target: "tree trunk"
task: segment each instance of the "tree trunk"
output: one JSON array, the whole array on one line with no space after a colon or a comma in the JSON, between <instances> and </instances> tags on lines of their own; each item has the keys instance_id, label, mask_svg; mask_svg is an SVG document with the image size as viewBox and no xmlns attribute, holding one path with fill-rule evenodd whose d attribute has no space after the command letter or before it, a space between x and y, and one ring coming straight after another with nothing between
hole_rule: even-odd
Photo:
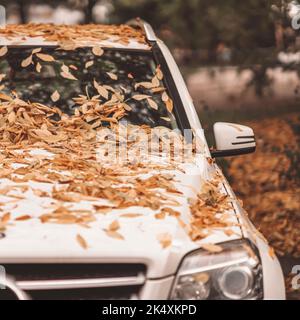
<instances>
[{"instance_id":1,"label":"tree trunk","mask_svg":"<svg viewBox=\"0 0 300 320\"><path fill-rule=\"evenodd\" d=\"M19 12L21 23L25 24L27 20L26 7L24 0L18 0Z\"/></svg>"},{"instance_id":2,"label":"tree trunk","mask_svg":"<svg viewBox=\"0 0 300 320\"><path fill-rule=\"evenodd\" d=\"M93 9L97 1L98 0L89 0L85 10L85 23L92 23L94 22L93 17Z\"/></svg>"}]
</instances>

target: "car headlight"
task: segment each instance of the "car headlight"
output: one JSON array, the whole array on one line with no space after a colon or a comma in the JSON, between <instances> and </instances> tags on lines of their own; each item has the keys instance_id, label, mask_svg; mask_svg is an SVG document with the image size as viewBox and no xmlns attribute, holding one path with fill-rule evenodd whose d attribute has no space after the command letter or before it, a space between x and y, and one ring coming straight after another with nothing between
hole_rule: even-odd
<instances>
[{"instance_id":1,"label":"car headlight","mask_svg":"<svg viewBox=\"0 0 300 320\"><path fill-rule=\"evenodd\" d=\"M179 268L170 297L172 299L202 300L211 299L233 299L237 300L244 299L261 299L263 296L262 269L260 259L256 249L249 241L241 240L227 242L221 245L223 249L220 253L212 253L199 249L187 255L183 260Z\"/></svg>"}]
</instances>

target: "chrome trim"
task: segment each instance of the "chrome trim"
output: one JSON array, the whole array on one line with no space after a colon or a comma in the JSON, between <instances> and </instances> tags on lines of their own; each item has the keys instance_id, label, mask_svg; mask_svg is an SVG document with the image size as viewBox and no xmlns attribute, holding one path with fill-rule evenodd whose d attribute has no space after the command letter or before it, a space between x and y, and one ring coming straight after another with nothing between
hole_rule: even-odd
<instances>
[{"instance_id":1,"label":"chrome trim","mask_svg":"<svg viewBox=\"0 0 300 320\"><path fill-rule=\"evenodd\" d=\"M93 288L112 287L127 286L144 285L146 277L141 273L136 276L130 277L108 278L102 278L80 279L56 280L48 280L26 281L18 281L17 284L18 287L24 290L43 290L64 289L87 288Z\"/></svg>"},{"instance_id":2,"label":"chrome trim","mask_svg":"<svg viewBox=\"0 0 300 320\"><path fill-rule=\"evenodd\" d=\"M23 291L22 290L17 284L11 277L7 277L3 280L5 281L1 281L1 284L5 286L6 288L0 290L6 290L8 289L12 291L16 296L19 300L30 300L30 297Z\"/></svg>"},{"instance_id":3,"label":"chrome trim","mask_svg":"<svg viewBox=\"0 0 300 320\"><path fill-rule=\"evenodd\" d=\"M127 22L126 24L130 26L135 27L139 26L144 32L146 36L146 39L151 42L156 42L157 40L157 38L153 29L151 25L143 20L138 18L139 19L132 19L128 21Z\"/></svg>"},{"instance_id":4,"label":"chrome trim","mask_svg":"<svg viewBox=\"0 0 300 320\"><path fill-rule=\"evenodd\" d=\"M157 38L154 31L152 27L149 23L145 22L143 22L143 28L146 35L147 40L149 41L156 42L157 40Z\"/></svg>"}]
</instances>

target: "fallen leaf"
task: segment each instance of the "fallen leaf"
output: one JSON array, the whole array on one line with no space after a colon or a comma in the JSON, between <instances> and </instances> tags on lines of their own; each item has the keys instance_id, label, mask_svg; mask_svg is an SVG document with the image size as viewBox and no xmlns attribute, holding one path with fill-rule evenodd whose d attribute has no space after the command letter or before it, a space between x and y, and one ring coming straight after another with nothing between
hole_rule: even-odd
<instances>
[{"instance_id":1,"label":"fallen leaf","mask_svg":"<svg viewBox=\"0 0 300 320\"><path fill-rule=\"evenodd\" d=\"M172 238L170 234L168 233L162 233L158 235L157 234L157 238L160 243L162 247L162 248L166 248L170 246L172 243Z\"/></svg>"},{"instance_id":2,"label":"fallen leaf","mask_svg":"<svg viewBox=\"0 0 300 320\"><path fill-rule=\"evenodd\" d=\"M115 74L110 72L106 72L107 75L113 80L118 80L117 74L116 76Z\"/></svg>"},{"instance_id":3,"label":"fallen leaf","mask_svg":"<svg viewBox=\"0 0 300 320\"><path fill-rule=\"evenodd\" d=\"M60 99L60 95L58 91L56 90L52 93L51 98L51 100L54 102L58 101Z\"/></svg>"},{"instance_id":4,"label":"fallen leaf","mask_svg":"<svg viewBox=\"0 0 300 320\"><path fill-rule=\"evenodd\" d=\"M41 64L38 62L36 65L36 70L39 74L41 72L41 68L42 68Z\"/></svg>"},{"instance_id":5,"label":"fallen leaf","mask_svg":"<svg viewBox=\"0 0 300 320\"><path fill-rule=\"evenodd\" d=\"M115 220L109 225L108 230L111 231L115 231L119 229L120 227L119 222L116 220Z\"/></svg>"},{"instance_id":6,"label":"fallen leaf","mask_svg":"<svg viewBox=\"0 0 300 320\"><path fill-rule=\"evenodd\" d=\"M100 46L94 46L92 49L92 53L96 56L100 56L103 55L104 51Z\"/></svg>"},{"instance_id":7,"label":"fallen leaf","mask_svg":"<svg viewBox=\"0 0 300 320\"><path fill-rule=\"evenodd\" d=\"M94 81L94 86L96 90L97 90L99 94L107 100L108 100L109 96L108 90L104 87L99 84L95 79Z\"/></svg>"},{"instance_id":8,"label":"fallen leaf","mask_svg":"<svg viewBox=\"0 0 300 320\"><path fill-rule=\"evenodd\" d=\"M106 234L110 237L121 240L124 240L124 238L119 232L110 230L105 230Z\"/></svg>"},{"instance_id":9,"label":"fallen leaf","mask_svg":"<svg viewBox=\"0 0 300 320\"><path fill-rule=\"evenodd\" d=\"M4 46L0 48L0 57L4 56L8 51L8 50L7 46Z\"/></svg>"},{"instance_id":10,"label":"fallen leaf","mask_svg":"<svg viewBox=\"0 0 300 320\"><path fill-rule=\"evenodd\" d=\"M87 249L88 247L86 240L79 234L77 234L76 239L79 244L83 249Z\"/></svg>"},{"instance_id":11,"label":"fallen leaf","mask_svg":"<svg viewBox=\"0 0 300 320\"><path fill-rule=\"evenodd\" d=\"M36 48L32 50L32 54L35 54L41 51L43 49L40 47L38 48Z\"/></svg>"},{"instance_id":12,"label":"fallen leaf","mask_svg":"<svg viewBox=\"0 0 300 320\"><path fill-rule=\"evenodd\" d=\"M18 217L14 220L17 221L23 221L28 220L32 218L30 215L25 215Z\"/></svg>"},{"instance_id":13,"label":"fallen leaf","mask_svg":"<svg viewBox=\"0 0 300 320\"><path fill-rule=\"evenodd\" d=\"M25 59L21 62L21 66L24 68L28 66L33 63L32 60L32 55L31 55Z\"/></svg>"},{"instance_id":14,"label":"fallen leaf","mask_svg":"<svg viewBox=\"0 0 300 320\"><path fill-rule=\"evenodd\" d=\"M70 73L65 72L61 72L60 75L64 78L71 80L78 80L75 76Z\"/></svg>"},{"instance_id":15,"label":"fallen leaf","mask_svg":"<svg viewBox=\"0 0 300 320\"><path fill-rule=\"evenodd\" d=\"M273 247L269 247L269 252L268 250L269 256L273 259L275 259L276 255L275 254L274 248Z\"/></svg>"},{"instance_id":16,"label":"fallen leaf","mask_svg":"<svg viewBox=\"0 0 300 320\"><path fill-rule=\"evenodd\" d=\"M92 60L88 61L85 63L85 68L87 69L93 65L94 63L94 61Z\"/></svg>"},{"instance_id":17,"label":"fallen leaf","mask_svg":"<svg viewBox=\"0 0 300 320\"><path fill-rule=\"evenodd\" d=\"M158 107L157 103L153 100L149 98L148 97L147 101L152 109L157 110L158 110Z\"/></svg>"},{"instance_id":18,"label":"fallen leaf","mask_svg":"<svg viewBox=\"0 0 300 320\"><path fill-rule=\"evenodd\" d=\"M141 100L150 98L150 96L149 95L145 95L141 94L139 95L134 95L133 94L132 99L139 101L141 101Z\"/></svg>"},{"instance_id":19,"label":"fallen leaf","mask_svg":"<svg viewBox=\"0 0 300 320\"><path fill-rule=\"evenodd\" d=\"M38 53L36 53L36 56L43 61L47 62L51 62L55 61L54 57L48 54Z\"/></svg>"},{"instance_id":20,"label":"fallen leaf","mask_svg":"<svg viewBox=\"0 0 300 320\"><path fill-rule=\"evenodd\" d=\"M215 244L209 243L205 243L201 245L201 249L202 248L207 251L213 253L218 253L224 250L223 249L221 246Z\"/></svg>"}]
</instances>

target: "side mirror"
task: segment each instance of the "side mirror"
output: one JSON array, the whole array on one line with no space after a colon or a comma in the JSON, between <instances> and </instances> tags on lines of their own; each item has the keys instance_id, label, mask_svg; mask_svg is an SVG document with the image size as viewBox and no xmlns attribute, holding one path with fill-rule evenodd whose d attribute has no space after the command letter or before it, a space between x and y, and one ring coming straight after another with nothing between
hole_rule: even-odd
<instances>
[{"instance_id":1,"label":"side mirror","mask_svg":"<svg viewBox=\"0 0 300 320\"><path fill-rule=\"evenodd\" d=\"M255 137L253 130L249 127L243 125L231 123L223 122L216 122L213 127L216 144L216 150L212 150L211 153L212 157L221 157L232 156L251 153L255 151L256 147Z\"/></svg>"}]
</instances>

